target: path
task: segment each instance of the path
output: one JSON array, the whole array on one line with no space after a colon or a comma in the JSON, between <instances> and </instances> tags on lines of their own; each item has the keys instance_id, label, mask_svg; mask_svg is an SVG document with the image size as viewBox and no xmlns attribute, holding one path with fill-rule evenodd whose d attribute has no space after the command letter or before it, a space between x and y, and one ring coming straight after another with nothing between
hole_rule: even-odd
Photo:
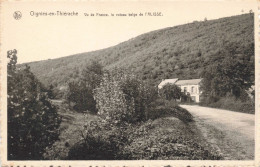
<instances>
[{"instance_id":1,"label":"path","mask_svg":"<svg viewBox=\"0 0 260 167\"><path fill-rule=\"evenodd\" d=\"M200 129L204 137L217 149L222 153L225 159L240 160L250 160L254 159L254 137L255 119L255 115L231 111L227 110L204 107L193 105L181 105L181 107L186 109L193 115L197 125Z\"/></svg>"}]
</instances>

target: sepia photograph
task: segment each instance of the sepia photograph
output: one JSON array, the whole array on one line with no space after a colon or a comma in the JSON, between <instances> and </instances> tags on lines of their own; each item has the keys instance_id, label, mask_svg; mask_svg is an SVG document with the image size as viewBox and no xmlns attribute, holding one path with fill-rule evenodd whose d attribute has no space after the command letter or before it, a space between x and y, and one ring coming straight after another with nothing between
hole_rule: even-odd
<instances>
[{"instance_id":1,"label":"sepia photograph","mask_svg":"<svg viewBox=\"0 0 260 167\"><path fill-rule=\"evenodd\" d=\"M256 73L258 64L256 56L256 30L255 21L259 19L256 1L207 1L110 1L63 2L45 1L30 2L30 1L1 2L1 146L1 164L8 166L12 164L19 165L41 162L69 162L73 163L79 161L83 163L92 160L106 162L118 161L127 163L132 161L139 165L146 166L145 160L186 160L195 160L202 165L204 161L222 162L237 161L236 165L245 161L252 165L257 158L256 114L257 88ZM171 166L176 161L161 161Z\"/></svg>"}]
</instances>

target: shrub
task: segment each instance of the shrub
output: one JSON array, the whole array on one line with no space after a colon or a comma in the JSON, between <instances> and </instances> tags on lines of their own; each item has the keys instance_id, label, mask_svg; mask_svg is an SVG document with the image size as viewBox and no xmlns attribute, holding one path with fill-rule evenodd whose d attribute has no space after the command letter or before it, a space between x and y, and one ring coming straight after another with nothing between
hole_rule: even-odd
<instances>
[{"instance_id":1,"label":"shrub","mask_svg":"<svg viewBox=\"0 0 260 167\"><path fill-rule=\"evenodd\" d=\"M175 101L169 101L161 99L157 99L157 100L153 102L148 113L149 113L148 117L151 119L156 119L162 117L168 117L170 116L175 117L186 123L186 122L190 122L193 121L193 117L187 110L180 107L178 105Z\"/></svg>"},{"instance_id":2,"label":"shrub","mask_svg":"<svg viewBox=\"0 0 260 167\"><path fill-rule=\"evenodd\" d=\"M255 104L253 99L247 99L246 101L236 98L233 96L227 96L225 97L217 98L217 100L214 98L213 100L209 99L205 99L200 105L212 107L216 108L220 108L229 110L241 112L246 113L254 114L255 112Z\"/></svg>"},{"instance_id":3,"label":"shrub","mask_svg":"<svg viewBox=\"0 0 260 167\"><path fill-rule=\"evenodd\" d=\"M43 88L41 84L31 72L28 66L24 69L16 69L17 51L15 50L11 51L8 51L8 58L11 60L8 64L8 160L34 160L41 159L46 147L51 145L58 139L59 133L58 129L61 121L60 117L59 117L55 107L51 103L47 97L47 92L43 92Z\"/></svg>"},{"instance_id":4,"label":"shrub","mask_svg":"<svg viewBox=\"0 0 260 167\"><path fill-rule=\"evenodd\" d=\"M186 130L182 132L185 129L189 128L189 125L184 123L175 117L177 123L169 125L161 119L157 120L149 120L145 122L138 122L134 124L129 124L125 126L118 126L114 124L109 124L101 118L99 120L86 124L82 133L82 139L75 145L71 148L67 159L80 160L119 160L142 159L175 159L179 158L186 159L202 159L202 157L206 159L213 155L200 155L203 151L199 146L199 150L192 148L193 154L189 154L189 150L188 147L196 147L191 142L194 138L187 139L185 135L189 135L192 132ZM160 126L166 126L166 125L172 129L177 131L170 134L165 132L161 132ZM182 150L175 149L179 142L182 142L185 148ZM181 152L185 152L186 156L182 156ZM153 148L157 146L157 150ZM159 149L163 146L162 150Z\"/></svg>"},{"instance_id":5,"label":"shrub","mask_svg":"<svg viewBox=\"0 0 260 167\"><path fill-rule=\"evenodd\" d=\"M68 159L90 159L94 160L101 159L123 159L119 152L125 144L129 143L129 136L134 129L132 127L133 123L137 124L148 119L148 109L156 97L157 99L157 91L148 86L135 76L118 69L113 70L115 71L104 73L100 86L94 89L94 97L97 105L99 120L86 124L81 134L82 140L71 149L69 153Z\"/></svg>"},{"instance_id":6,"label":"shrub","mask_svg":"<svg viewBox=\"0 0 260 167\"><path fill-rule=\"evenodd\" d=\"M119 127L114 124L108 124L110 123L105 121L101 118L98 119L100 120L95 121L91 121L85 124L85 125L82 132L81 130L81 140L70 149L67 159L80 160L113 160L119 158L118 153L127 142L128 144L128 135L130 134L127 134L126 129L130 126Z\"/></svg>"},{"instance_id":7,"label":"shrub","mask_svg":"<svg viewBox=\"0 0 260 167\"><path fill-rule=\"evenodd\" d=\"M205 141L199 137L198 131L194 125L191 129L191 125L185 124L181 121L177 119L162 118L154 121L148 121L135 129L129 136L130 139L128 144L123 147L119 155L125 159L132 160L138 160L142 159L149 160L177 160L184 159L195 160L204 159L217 160L222 158L214 149L212 150L205 145L203 145Z\"/></svg>"},{"instance_id":8,"label":"shrub","mask_svg":"<svg viewBox=\"0 0 260 167\"><path fill-rule=\"evenodd\" d=\"M175 100L176 102L176 99L180 99L181 95L182 97L181 87L180 89L177 85L173 84L169 84L169 83L165 85L164 85L162 89L161 88L160 93L162 96L163 97L167 100Z\"/></svg>"},{"instance_id":9,"label":"shrub","mask_svg":"<svg viewBox=\"0 0 260 167\"><path fill-rule=\"evenodd\" d=\"M99 87L94 90L94 97L97 103L98 113L101 117L107 121L111 121L114 123L121 123L123 122L127 123L131 123L146 120L147 116L148 108L151 102L157 97L157 93L152 89L142 82L134 75L125 73L124 71L116 69L112 72L104 75Z\"/></svg>"},{"instance_id":10,"label":"shrub","mask_svg":"<svg viewBox=\"0 0 260 167\"><path fill-rule=\"evenodd\" d=\"M145 135L146 132L155 127L149 125L153 121L148 119L156 119L165 116L171 116L176 117L186 123L192 121L192 116L185 110L177 106L177 104L173 101L162 100L158 99L157 92L156 90L148 86L134 75L125 72L117 69L109 73L108 72L104 74L101 83L100 81L100 86L94 89L94 97L97 103L98 115L100 116L98 121L94 121L86 124L81 134L82 138L81 141L72 148L69 153L68 159L108 160L113 159L137 159L128 152L127 145L128 145L136 140L138 135ZM152 158L156 159L156 155ZM136 153L135 156L140 155Z\"/></svg>"}]
</instances>

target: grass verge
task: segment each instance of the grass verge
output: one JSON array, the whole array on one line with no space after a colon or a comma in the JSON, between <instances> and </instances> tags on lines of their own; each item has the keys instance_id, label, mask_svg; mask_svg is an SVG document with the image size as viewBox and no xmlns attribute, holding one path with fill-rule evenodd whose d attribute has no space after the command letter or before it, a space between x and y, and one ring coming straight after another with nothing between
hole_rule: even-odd
<instances>
[{"instance_id":1,"label":"grass verge","mask_svg":"<svg viewBox=\"0 0 260 167\"><path fill-rule=\"evenodd\" d=\"M171 117L166 117L164 118L159 118L155 120L146 122L134 131L131 135L132 141L122 149L122 155L125 155L124 159L128 159L137 160L141 159L150 160L217 160L222 159L221 155L213 149L211 147L201 135L199 131L193 122L189 123L185 123L177 118Z\"/></svg>"},{"instance_id":2,"label":"grass verge","mask_svg":"<svg viewBox=\"0 0 260 167\"><path fill-rule=\"evenodd\" d=\"M60 106L60 113L63 117L63 121L61 127L61 131L60 140L56 142L53 146L47 149L45 155L45 159L59 159L63 160L67 159L74 160L138 160L142 159L147 160L213 160L222 159L222 156L216 152L211 147L202 136L192 120L191 114L186 110L171 102L167 102L156 102L157 106L149 115L150 119L148 121L130 125L125 127L105 127L105 129L94 130L90 133L85 133L86 138L84 140L84 128L83 128L87 121L91 122L92 121L100 124L98 116L87 114L87 118L81 113L72 112L68 110L64 106Z\"/></svg>"},{"instance_id":3,"label":"grass verge","mask_svg":"<svg viewBox=\"0 0 260 167\"><path fill-rule=\"evenodd\" d=\"M250 99L250 100L245 101L238 99L233 98L235 97L222 97L224 98L220 98L218 101L214 102L208 102L200 103L201 106L211 107L215 108L219 108L233 111L240 112L244 113L255 114L255 105L254 100Z\"/></svg>"}]
</instances>

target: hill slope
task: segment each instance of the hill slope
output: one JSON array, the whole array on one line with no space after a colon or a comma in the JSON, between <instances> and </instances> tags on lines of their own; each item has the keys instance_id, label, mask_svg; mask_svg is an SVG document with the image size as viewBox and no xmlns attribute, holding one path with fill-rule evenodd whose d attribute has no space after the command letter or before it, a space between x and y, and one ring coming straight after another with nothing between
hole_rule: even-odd
<instances>
[{"instance_id":1,"label":"hill slope","mask_svg":"<svg viewBox=\"0 0 260 167\"><path fill-rule=\"evenodd\" d=\"M200 72L209 65L229 54L246 58L253 64L254 60L254 18L253 14L242 14L244 15L235 16L214 20L198 22L197 21L187 24L154 31L141 35L112 47L96 51L78 54L61 58L36 62L27 63L31 68L32 72L46 85L52 84L55 86L65 85L68 81L79 76L79 71L93 59L97 60L103 64L106 69L110 69L114 67L123 67L139 75L145 80L151 82L151 84L156 85L163 79L168 78L174 78L187 79L200 77Z\"/></svg>"}]
</instances>

